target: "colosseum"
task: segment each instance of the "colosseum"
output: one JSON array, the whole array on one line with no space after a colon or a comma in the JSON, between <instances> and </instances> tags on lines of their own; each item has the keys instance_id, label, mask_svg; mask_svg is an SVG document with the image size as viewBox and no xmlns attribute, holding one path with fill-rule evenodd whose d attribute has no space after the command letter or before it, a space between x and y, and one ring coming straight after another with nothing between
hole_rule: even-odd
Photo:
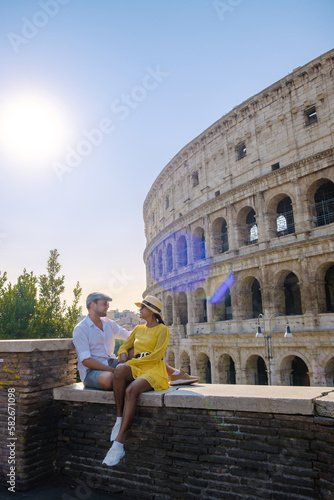
<instances>
[{"instance_id":1,"label":"colosseum","mask_svg":"<svg viewBox=\"0 0 334 500\"><path fill-rule=\"evenodd\" d=\"M162 301L165 320L170 329L171 338L166 357L169 363L201 377L202 383L334 386L334 378L334 121L334 48L234 108L188 144L165 166L154 182L144 202L144 216L147 245L144 254L147 284L145 294L157 295Z\"/></svg>"}]
</instances>

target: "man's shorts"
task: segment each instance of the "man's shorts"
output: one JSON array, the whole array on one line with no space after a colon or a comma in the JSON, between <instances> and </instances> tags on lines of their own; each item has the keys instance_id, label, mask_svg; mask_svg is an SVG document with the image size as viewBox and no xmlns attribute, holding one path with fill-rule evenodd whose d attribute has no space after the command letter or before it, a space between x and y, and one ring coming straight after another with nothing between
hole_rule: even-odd
<instances>
[{"instance_id":1,"label":"man's shorts","mask_svg":"<svg viewBox=\"0 0 334 500\"><path fill-rule=\"evenodd\" d=\"M100 370L88 369L84 382L84 383L85 388L91 388L103 390L103 389L98 383L98 378L101 373L103 373L103 370ZM109 358L108 363L110 367L114 368L119 364L118 359L110 359Z\"/></svg>"}]
</instances>

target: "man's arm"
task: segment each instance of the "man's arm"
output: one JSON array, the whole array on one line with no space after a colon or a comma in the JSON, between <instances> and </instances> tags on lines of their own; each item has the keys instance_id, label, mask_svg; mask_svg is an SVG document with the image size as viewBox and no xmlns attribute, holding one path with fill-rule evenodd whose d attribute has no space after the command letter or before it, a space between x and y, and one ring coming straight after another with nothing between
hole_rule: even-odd
<instances>
[{"instance_id":1,"label":"man's arm","mask_svg":"<svg viewBox=\"0 0 334 500\"><path fill-rule=\"evenodd\" d=\"M102 363L101 362L90 357L83 360L82 363L84 366L90 369L97 370L105 371L114 372L114 368L111 367Z\"/></svg>"}]
</instances>

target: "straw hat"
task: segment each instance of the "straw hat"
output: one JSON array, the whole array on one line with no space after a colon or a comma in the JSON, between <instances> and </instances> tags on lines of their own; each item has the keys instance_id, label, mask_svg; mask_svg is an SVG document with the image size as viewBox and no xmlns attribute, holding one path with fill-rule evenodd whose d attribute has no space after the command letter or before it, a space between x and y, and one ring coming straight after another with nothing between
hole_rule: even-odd
<instances>
[{"instance_id":1,"label":"straw hat","mask_svg":"<svg viewBox=\"0 0 334 500\"><path fill-rule=\"evenodd\" d=\"M149 295L148 295L140 302L136 302L135 305L140 308L143 305L149 309L153 312L159 315L163 321L163 317L161 313L161 312L163 305L161 301L156 297Z\"/></svg>"}]
</instances>

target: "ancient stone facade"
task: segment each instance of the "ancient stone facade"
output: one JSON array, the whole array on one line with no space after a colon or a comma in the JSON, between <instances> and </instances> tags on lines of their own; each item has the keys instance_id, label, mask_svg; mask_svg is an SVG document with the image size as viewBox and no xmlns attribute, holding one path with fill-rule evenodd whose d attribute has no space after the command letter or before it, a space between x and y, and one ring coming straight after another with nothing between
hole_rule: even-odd
<instances>
[{"instance_id":1,"label":"ancient stone facade","mask_svg":"<svg viewBox=\"0 0 334 500\"><path fill-rule=\"evenodd\" d=\"M147 244L144 255L147 272L147 287L145 293L158 296L164 304L164 315L171 332L171 340L167 353L167 361L192 373L199 373L203 382L251 384L313 385L334 386L334 143L334 49L305 65L233 109L183 148L165 167L154 182L144 202L144 215ZM293 337L283 335L287 322ZM262 329L262 339L255 336L258 328Z\"/></svg>"}]
</instances>

